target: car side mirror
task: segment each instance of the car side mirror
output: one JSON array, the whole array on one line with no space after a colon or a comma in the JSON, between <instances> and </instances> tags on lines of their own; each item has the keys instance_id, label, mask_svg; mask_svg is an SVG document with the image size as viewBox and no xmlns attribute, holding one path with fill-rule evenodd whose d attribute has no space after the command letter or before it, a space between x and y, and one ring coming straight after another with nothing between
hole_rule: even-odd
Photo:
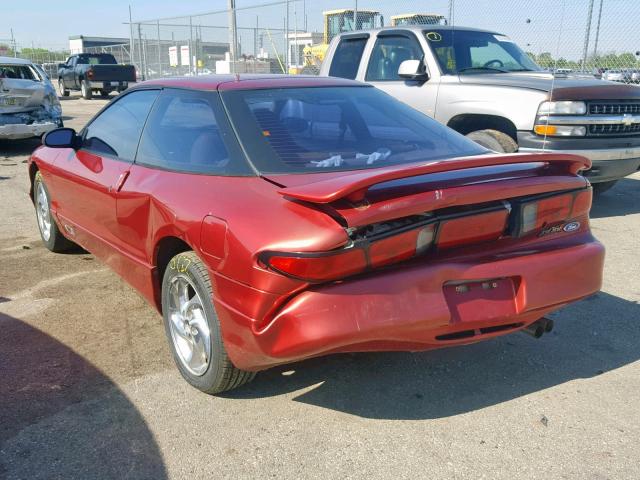
<instances>
[{"instance_id":1,"label":"car side mirror","mask_svg":"<svg viewBox=\"0 0 640 480\"><path fill-rule=\"evenodd\" d=\"M79 142L79 138L74 129L70 128L58 128L45 134L43 141L44 145L51 148L76 148Z\"/></svg>"},{"instance_id":2,"label":"car side mirror","mask_svg":"<svg viewBox=\"0 0 640 480\"><path fill-rule=\"evenodd\" d=\"M412 59L414 60L406 60L401 63L398 70L398 76L403 79L420 81L424 82L428 80L429 76L427 72L424 63L420 60Z\"/></svg>"}]
</instances>

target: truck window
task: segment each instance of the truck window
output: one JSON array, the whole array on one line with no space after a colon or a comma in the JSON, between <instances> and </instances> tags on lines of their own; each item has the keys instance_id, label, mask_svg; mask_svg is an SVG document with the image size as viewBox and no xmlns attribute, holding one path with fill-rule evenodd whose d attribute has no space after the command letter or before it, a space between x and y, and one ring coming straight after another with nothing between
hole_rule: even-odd
<instances>
[{"instance_id":1,"label":"truck window","mask_svg":"<svg viewBox=\"0 0 640 480\"><path fill-rule=\"evenodd\" d=\"M95 55L85 55L78 57L78 64L87 64L91 65L108 64L116 64L114 57L110 55L100 54Z\"/></svg>"},{"instance_id":2,"label":"truck window","mask_svg":"<svg viewBox=\"0 0 640 480\"><path fill-rule=\"evenodd\" d=\"M433 30L424 33L428 42L444 74L470 73L495 73L495 71L539 71L540 67L533 62L530 57L506 36L483 31L463 30Z\"/></svg>"},{"instance_id":3,"label":"truck window","mask_svg":"<svg viewBox=\"0 0 640 480\"><path fill-rule=\"evenodd\" d=\"M335 51L329 71L329 76L339 77L349 79L355 79L363 52L368 38L342 38Z\"/></svg>"},{"instance_id":4,"label":"truck window","mask_svg":"<svg viewBox=\"0 0 640 480\"><path fill-rule=\"evenodd\" d=\"M422 49L415 38L404 36L384 36L377 39L371 55L365 79L367 81L395 81L402 80L398 75L398 70L401 63L406 60L422 59L423 55Z\"/></svg>"}]
</instances>

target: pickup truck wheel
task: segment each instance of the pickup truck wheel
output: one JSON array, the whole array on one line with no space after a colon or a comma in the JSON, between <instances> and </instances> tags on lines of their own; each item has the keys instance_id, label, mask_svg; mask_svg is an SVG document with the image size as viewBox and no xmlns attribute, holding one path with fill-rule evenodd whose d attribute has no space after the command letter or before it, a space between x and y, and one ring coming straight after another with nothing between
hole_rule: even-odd
<instances>
[{"instance_id":1,"label":"pickup truck wheel","mask_svg":"<svg viewBox=\"0 0 640 480\"><path fill-rule=\"evenodd\" d=\"M58 88L59 96L62 97L68 97L70 92L65 88L64 83L62 79L59 79L58 84Z\"/></svg>"},{"instance_id":2,"label":"pickup truck wheel","mask_svg":"<svg viewBox=\"0 0 640 480\"><path fill-rule=\"evenodd\" d=\"M518 151L518 144L508 135L499 131L491 129L472 131L465 136L484 147L499 153L512 153Z\"/></svg>"},{"instance_id":3,"label":"pickup truck wheel","mask_svg":"<svg viewBox=\"0 0 640 480\"><path fill-rule=\"evenodd\" d=\"M38 225L41 238L46 248L53 252L60 253L77 248L77 245L63 236L58 227L51 213L50 206L50 198L48 190L44 183L40 172L38 171L35 176L33 188L34 192L34 200Z\"/></svg>"},{"instance_id":4,"label":"pickup truck wheel","mask_svg":"<svg viewBox=\"0 0 640 480\"><path fill-rule=\"evenodd\" d=\"M192 250L177 255L170 260L163 276L161 295L162 299L162 310L166 334L177 366L181 374L189 384L208 394L214 394L235 388L254 379L255 373L241 370L235 367L228 358L222 339L220 325L212 300L213 295L210 277L204 264Z\"/></svg>"},{"instance_id":5,"label":"pickup truck wheel","mask_svg":"<svg viewBox=\"0 0 640 480\"><path fill-rule=\"evenodd\" d=\"M609 181L597 183L593 183L592 185L593 191L596 196L602 195L605 192L612 188L617 182L617 180L612 180L614 181Z\"/></svg>"},{"instance_id":6,"label":"pickup truck wheel","mask_svg":"<svg viewBox=\"0 0 640 480\"><path fill-rule=\"evenodd\" d=\"M89 100L92 98L92 91L89 83L87 80L83 80L81 84L81 94L84 99Z\"/></svg>"}]
</instances>

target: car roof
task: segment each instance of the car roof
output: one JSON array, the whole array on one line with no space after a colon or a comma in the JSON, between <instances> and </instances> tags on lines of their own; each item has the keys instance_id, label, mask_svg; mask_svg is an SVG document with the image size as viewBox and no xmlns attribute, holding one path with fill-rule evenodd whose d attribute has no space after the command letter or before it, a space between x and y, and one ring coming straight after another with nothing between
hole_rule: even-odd
<instances>
[{"instance_id":1,"label":"car roof","mask_svg":"<svg viewBox=\"0 0 640 480\"><path fill-rule=\"evenodd\" d=\"M369 33L386 31L390 30L394 31L401 30L410 30L415 32L432 31L466 31L481 32L498 35L504 35L502 33L484 29L478 28L459 26L443 25L433 24L435 25L425 24L418 24L414 25L388 26L374 29L353 31L354 32L344 32L340 34L343 36L361 33Z\"/></svg>"},{"instance_id":2,"label":"car roof","mask_svg":"<svg viewBox=\"0 0 640 480\"><path fill-rule=\"evenodd\" d=\"M0 56L0 63L5 64L27 65L31 65L33 63L29 60L18 58L12 57Z\"/></svg>"},{"instance_id":3,"label":"car roof","mask_svg":"<svg viewBox=\"0 0 640 480\"><path fill-rule=\"evenodd\" d=\"M262 74L242 74L236 75L220 74L189 77L174 77L145 81L134 88L143 88L152 86L195 89L196 90L228 90L278 88L313 87L325 87L354 86L365 87L366 85L360 82L341 78L306 75Z\"/></svg>"}]
</instances>

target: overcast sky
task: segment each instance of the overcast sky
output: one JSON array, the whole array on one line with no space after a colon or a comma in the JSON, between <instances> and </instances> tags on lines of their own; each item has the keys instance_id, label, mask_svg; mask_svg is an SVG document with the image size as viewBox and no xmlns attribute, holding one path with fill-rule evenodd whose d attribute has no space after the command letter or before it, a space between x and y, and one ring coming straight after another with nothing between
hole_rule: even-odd
<instances>
[{"instance_id":1,"label":"overcast sky","mask_svg":"<svg viewBox=\"0 0 640 480\"><path fill-rule=\"evenodd\" d=\"M226 9L227 0L86 0L79 1L63 0L0 0L0 39L8 38L12 27L18 43L24 46L42 46L52 48L67 48L69 35L106 36L129 37L128 16L128 6L132 6L134 20L142 20ZM525 49L538 53L547 51L570 58L578 58L582 53L589 0L455 0L454 24L491 29L506 33ZM640 0L603 0L604 4L598 51L640 51ZM332 0L326 1L300 0L290 5L290 29L303 29L305 8L309 29L322 30L322 10L353 7L354 0ZM430 12L448 15L448 0L413 1L409 0L359 0L358 7L381 10L388 25L391 15L399 13ZM238 26L254 27L257 21L261 27L282 28L285 9L283 4L238 12ZM226 26L226 13L194 18L193 24ZM227 33L222 29L204 29L205 40L225 41ZM171 38L171 32L177 37L189 28L162 27L162 38ZM593 51L593 44L600 0L595 0L592 31L589 52ZM238 7L274 2L274 0L235 0ZM156 28L147 27L146 34L155 39ZM162 22L174 24L189 24L186 19Z\"/></svg>"}]
</instances>

